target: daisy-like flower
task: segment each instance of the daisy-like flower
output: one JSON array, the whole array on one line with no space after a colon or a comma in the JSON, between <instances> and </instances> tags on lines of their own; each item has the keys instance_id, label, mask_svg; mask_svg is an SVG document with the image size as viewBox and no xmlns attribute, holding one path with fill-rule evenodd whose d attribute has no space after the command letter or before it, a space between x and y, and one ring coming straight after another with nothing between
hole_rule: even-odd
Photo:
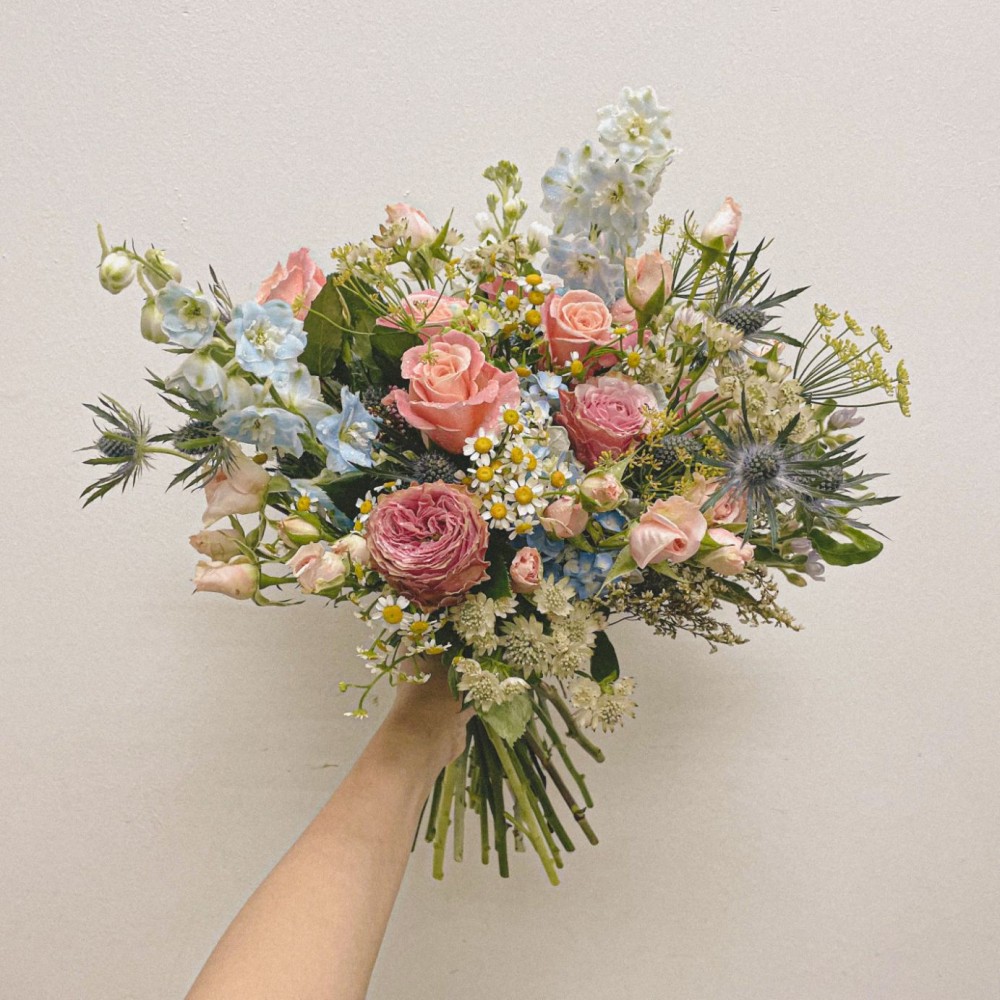
<instances>
[{"instance_id":1,"label":"daisy-like flower","mask_svg":"<svg viewBox=\"0 0 1000 1000\"><path fill-rule=\"evenodd\" d=\"M514 511L502 493L495 492L489 494L484 498L481 516L491 528L508 531L514 527Z\"/></svg>"},{"instance_id":2,"label":"daisy-like flower","mask_svg":"<svg viewBox=\"0 0 1000 1000\"><path fill-rule=\"evenodd\" d=\"M551 618L561 618L569 615L572 609L572 602L576 595L570 582L564 578L557 580L550 575L544 577L542 581L534 592L529 597L539 611Z\"/></svg>"},{"instance_id":3,"label":"daisy-like flower","mask_svg":"<svg viewBox=\"0 0 1000 1000\"><path fill-rule=\"evenodd\" d=\"M403 596L387 593L379 597L368 613L369 620L376 621L393 630L405 630L409 625L412 615L405 610L409 605L409 600Z\"/></svg>"},{"instance_id":4,"label":"daisy-like flower","mask_svg":"<svg viewBox=\"0 0 1000 1000\"><path fill-rule=\"evenodd\" d=\"M470 491L486 497L501 489L503 481L499 471L500 462L489 463L472 466L465 478L465 484Z\"/></svg>"},{"instance_id":5,"label":"daisy-like flower","mask_svg":"<svg viewBox=\"0 0 1000 1000\"><path fill-rule=\"evenodd\" d=\"M541 479L532 476L528 477L522 474L509 480L504 487L507 502L511 505L519 518L525 520L536 518L546 506L547 502L543 499L544 485Z\"/></svg>"},{"instance_id":6,"label":"daisy-like flower","mask_svg":"<svg viewBox=\"0 0 1000 1000\"><path fill-rule=\"evenodd\" d=\"M493 462L498 441L494 432L487 432L484 428L480 427L476 434L467 438L463 450L463 454L469 457L472 461L473 466L489 465Z\"/></svg>"}]
</instances>

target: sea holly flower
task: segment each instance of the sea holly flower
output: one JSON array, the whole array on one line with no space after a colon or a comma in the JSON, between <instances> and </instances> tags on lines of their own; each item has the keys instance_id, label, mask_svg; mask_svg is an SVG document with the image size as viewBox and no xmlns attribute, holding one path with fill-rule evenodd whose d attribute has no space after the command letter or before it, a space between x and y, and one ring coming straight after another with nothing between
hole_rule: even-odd
<instances>
[{"instance_id":1,"label":"sea holly flower","mask_svg":"<svg viewBox=\"0 0 1000 1000\"><path fill-rule=\"evenodd\" d=\"M332 414L318 421L315 427L317 437L327 451L327 467L335 472L341 473L373 466L372 443L378 432L378 422L361 404L359 396L345 386L341 390L341 412Z\"/></svg>"},{"instance_id":2,"label":"sea holly flower","mask_svg":"<svg viewBox=\"0 0 1000 1000\"><path fill-rule=\"evenodd\" d=\"M243 369L261 378L273 378L277 381L291 374L296 366L296 360L305 348L307 338L300 320L296 319L289 304L281 299L263 303L247 302L236 307L226 331L235 343L235 357Z\"/></svg>"},{"instance_id":3,"label":"sea holly flower","mask_svg":"<svg viewBox=\"0 0 1000 1000\"><path fill-rule=\"evenodd\" d=\"M303 455L301 436L308 433L308 426L302 417L279 407L249 406L240 410L230 411L215 420L216 426L223 435L241 442L255 445L259 452L276 451L280 454L291 453L297 457Z\"/></svg>"},{"instance_id":4,"label":"sea holly flower","mask_svg":"<svg viewBox=\"0 0 1000 1000\"><path fill-rule=\"evenodd\" d=\"M195 351L206 345L213 337L220 315L218 307L209 297L170 281L156 294L155 303L162 316L160 327L172 343Z\"/></svg>"}]
</instances>

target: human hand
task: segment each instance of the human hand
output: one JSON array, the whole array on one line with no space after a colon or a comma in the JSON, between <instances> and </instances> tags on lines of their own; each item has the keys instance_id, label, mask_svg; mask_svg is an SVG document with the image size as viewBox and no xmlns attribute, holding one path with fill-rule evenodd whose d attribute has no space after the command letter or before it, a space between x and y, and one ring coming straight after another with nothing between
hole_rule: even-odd
<instances>
[{"instance_id":1,"label":"human hand","mask_svg":"<svg viewBox=\"0 0 1000 1000\"><path fill-rule=\"evenodd\" d=\"M447 672L441 656L415 658L408 663L410 673L426 673L431 676L425 683L398 682L395 700L380 730L395 743L401 745L407 753L415 754L425 760L432 780L466 748L466 725L475 712L472 708L463 709L460 703L452 694L447 682Z\"/></svg>"}]
</instances>

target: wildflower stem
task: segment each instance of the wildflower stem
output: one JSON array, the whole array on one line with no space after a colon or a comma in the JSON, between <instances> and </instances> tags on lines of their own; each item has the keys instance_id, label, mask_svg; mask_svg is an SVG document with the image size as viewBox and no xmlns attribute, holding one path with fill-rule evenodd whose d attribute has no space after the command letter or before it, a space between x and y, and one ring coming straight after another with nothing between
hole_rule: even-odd
<instances>
[{"instance_id":1,"label":"wildflower stem","mask_svg":"<svg viewBox=\"0 0 1000 1000\"><path fill-rule=\"evenodd\" d=\"M546 709L536 701L533 706L542 722L552 743L556 748L568 771L573 778L587 807L592 808L593 802L586 784L584 775L578 771L564 744L550 718ZM540 741L536 735L536 740Z\"/></svg>"},{"instance_id":2,"label":"wildflower stem","mask_svg":"<svg viewBox=\"0 0 1000 1000\"><path fill-rule=\"evenodd\" d=\"M543 682L539 685L538 689L553 706L562 718L567 727L569 735L592 757L599 762L603 762L605 758L603 751L598 747L583 733L569 708L558 693L548 684Z\"/></svg>"},{"instance_id":3,"label":"wildflower stem","mask_svg":"<svg viewBox=\"0 0 1000 1000\"><path fill-rule=\"evenodd\" d=\"M462 862L464 855L464 841L467 783L468 755L468 747L455 762L457 779L455 793L453 848L453 857L456 862Z\"/></svg>"},{"instance_id":4,"label":"wildflower stem","mask_svg":"<svg viewBox=\"0 0 1000 1000\"><path fill-rule=\"evenodd\" d=\"M591 844L598 844L598 839L586 818L586 808L578 805L572 795L562 776L554 765L551 755L538 739L534 732L529 728L524 738L535 757L541 764L559 792L574 818Z\"/></svg>"},{"instance_id":5,"label":"wildflower stem","mask_svg":"<svg viewBox=\"0 0 1000 1000\"><path fill-rule=\"evenodd\" d=\"M444 857L457 776L457 769L456 762L452 762L445 768L438 805L435 827L432 874L435 879L441 880L444 876Z\"/></svg>"}]
</instances>

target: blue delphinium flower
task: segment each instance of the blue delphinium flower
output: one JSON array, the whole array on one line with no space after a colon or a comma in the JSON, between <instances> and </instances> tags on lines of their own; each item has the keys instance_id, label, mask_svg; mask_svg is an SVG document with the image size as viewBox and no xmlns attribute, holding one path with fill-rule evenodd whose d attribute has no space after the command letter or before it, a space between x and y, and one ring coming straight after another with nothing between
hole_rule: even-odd
<instances>
[{"instance_id":1,"label":"blue delphinium flower","mask_svg":"<svg viewBox=\"0 0 1000 1000\"><path fill-rule=\"evenodd\" d=\"M593 515L593 520L597 522L605 531L608 536L622 532L629 521L622 512L618 510L610 510L603 512L597 513Z\"/></svg>"},{"instance_id":2,"label":"blue delphinium flower","mask_svg":"<svg viewBox=\"0 0 1000 1000\"><path fill-rule=\"evenodd\" d=\"M217 305L209 298L170 280L156 295L156 306L162 315L162 330L172 343L193 350L203 347L212 339L220 315Z\"/></svg>"},{"instance_id":3,"label":"blue delphinium flower","mask_svg":"<svg viewBox=\"0 0 1000 1000\"><path fill-rule=\"evenodd\" d=\"M327 450L327 467L335 472L342 473L372 466L372 443L378 431L378 421L361 404L359 396L345 386L341 390L341 412L330 415L317 422L315 426L317 437Z\"/></svg>"},{"instance_id":4,"label":"blue delphinium flower","mask_svg":"<svg viewBox=\"0 0 1000 1000\"><path fill-rule=\"evenodd\" d=\"M585 236L572 237L552 236L549 240L549 255L542 268L546 271L559 275L568 289L584 289L594 292L610 304L624 293L624 274L621 266L615 266L595 243Z\"/></svg>"},{"instance_id":5,"label":"blue delphinium flower","mask_svg":"<svg viewBox=\"0 0 1000 1000\"><path fill-rule=\"evenodd\" d=\"M239 410L231 410L215 420L215 425L223 435L238 441L255 445L261 453L276 450L281 454L290 453L298 457L303 454L303 445L299 435L308 433L308 426L303 418L282 408L251 405Z\"/></svg>"},{"instance_id":6,"label":"blue delphinium flower","mask_svg":"<svg viewBox=\"0 0 1000 1000\"><path fill-rule=\"evenodd\" d=\"M261 305L254 302L243 303L234 309L232 319L225 329L235 343L235 357L243 369L261 378L273 378L277 380L288 375L297 367L296 360L305 348L307 339L302 322L296 319L289 304L280 300L272 300Z\"/></svg>"}]
</instances>

